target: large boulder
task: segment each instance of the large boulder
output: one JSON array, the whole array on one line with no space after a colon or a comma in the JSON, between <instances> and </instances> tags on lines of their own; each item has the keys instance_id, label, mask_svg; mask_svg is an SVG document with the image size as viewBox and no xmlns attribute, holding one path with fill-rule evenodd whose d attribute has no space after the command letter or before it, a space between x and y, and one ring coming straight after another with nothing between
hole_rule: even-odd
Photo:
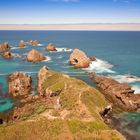
<instances>
[{"instance_id":1,"label":"large boulder","mask_svg":"<svg viewBox=\"0 0 140 140\"><path fill-rule=\"evenodd\" d=\"M47 47L45 49L48 51L57 51L55 45L51 43L49 43Z\"/></svg>"},{"instance_id":2,"label":"large boulder","mask_svg":"<svg viewBox=\"0 0 140 140\"><path fill-rule=\"evenodd\" d=\"M30 94L31 89L31 85L32 81L31 76L28 75L24 73L16 72L12 74L8 77L8 94L11 96L15 98L21 98L19 97L23 98L24 96L24 98Z\"/></svg>"},{"instance_id":3,"label":"large boulder","mask_svg":"<svg viewBox=\"0 0 140 140\"><path fill-rule=\"evenodd\" d=\"M22 40L20 40L19 45L19 47L23 48L26 47L26 43Z\"/></svg>"},{"instance_id":4,"label":"large boulder","mask_svg":"<svg viewBox=\"0 0 140 140\"><path fill-rule=\"evenodd\" d=\"M46 58L43 54L38 51L34 49L30 51L27 55L27 61L32 62L39 62L46 59Z\"/></svg>"},{"instance_id":5,"label":"large boulder","mask_svg":"<svg viewBox=\"0 0 140 140\"><path fill-rule=\"evenodd\" d=\"M90 74L90 77L94 82L99 90L105 95L107 99L113 103L116 107L126 111L140 111L140 94L134 94L134 90L132 90L131 86L129 84L125 83L120 83L113 79L108 77L102 76L98 76L95 74Z\"/></svg>"},{"instance_id":6,"label":"large boulder","mask_svg":"<svg viewBox=\"0 0 140 140\"><path fill-rule=\"evenodd\" d=\"M0 44L0 52L3 52L11 50L10 49L10 48L9 44L5 42L5 43Z\"/></svg>"},{"instance_id":7,"label":"large boulder","mask_svg":"<svg viewBox=\"0 0 140 140\"><path fill-rule=\"evenodd\" d=\"M3 55L3 58L8 59L12 59L13 57L12 53L8 51L8 52L3 53L2 57Z\"/></svg>"},{"instance_id":8,"label":"large boulder","mask_svg":"<svg viewBox=\"0 0 140 140\"><path fill-rule=\"evenodd\" d=\"M39 45L39 41L37 40L30 40L29 43L33 46L38 46Z\"/></svg>"},{"instance_id":9,"label":"large boulder","mask_svg":"<svg viewBox=\"0 0 140 140\"><path fill-rule=\"evenodd\" d=\"M70 56L69 61L69 63L75 67L76 68L87 68L88 67L90 63L89 59L84 52L78 49L74 49L74 50Z\"/></svg>"}]
</instances>

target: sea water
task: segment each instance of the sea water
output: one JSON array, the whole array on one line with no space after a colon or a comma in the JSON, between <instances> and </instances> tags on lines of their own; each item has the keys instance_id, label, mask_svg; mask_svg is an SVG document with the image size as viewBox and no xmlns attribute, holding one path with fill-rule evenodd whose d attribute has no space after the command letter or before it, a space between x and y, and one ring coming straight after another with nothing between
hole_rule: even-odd
<instances>
[{"instance_id":1,"label":"sea water","mask_svg":"<svg viewBox=\"0 0 140 140\"><path fill-rule=\"evenodd\" d=\"M7 92L7 79L8 75L16 71L20 71L25 72L29 74L33 77L33 83L35 87L37 80L37 73L41 67L45 65L49 68L54 70L59 71L83 80L89 84L93 86L93 84L87 76L86 72L95 72L100 75L105 75L113 78L120 82L128 82L132 87L135 91L135 93L140 93L140 32L116 31L0 31L0 43L4 42L8 42L11 46L11 51L16 55L14 56L21 55L26 58L27 53L32 49L36 49L43 53L46 56L47 60L39 63L31 63L21 59L15 57L14 59L8 60L4 59L0 56L0 95L1 93L0 102L0 112L2 112L10 109L13 105L12 101L5 96ZM88 68L82 69L75 69L68 64L69 55L75 47L83 50L89 56L93 55L97 58L97 62L92 62ZM126 125L122 124L123 129L126 129L140 138L140 126L136 125L140 122L140 113L123 113L119 116L128 124ZM40 44L37 46L31 46L28 44L26 48L19 48L18 44L21 39L27 42L27 43L31 40L39 40ZM44 49L48 43L52 43L56 45L58 52L48 52ZM134 127L127 127L131 125Z\"/></svg>"}]
</instances>

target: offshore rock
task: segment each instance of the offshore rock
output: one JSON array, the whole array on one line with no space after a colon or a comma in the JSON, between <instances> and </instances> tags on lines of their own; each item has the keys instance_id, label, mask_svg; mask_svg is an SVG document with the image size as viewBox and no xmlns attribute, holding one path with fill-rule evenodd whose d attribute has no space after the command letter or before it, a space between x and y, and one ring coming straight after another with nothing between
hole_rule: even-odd
<instances>
[{"instance_id":1,"label":"offshore rock","mask_svg":"<svg viewBox=\"0 0 140 140\"><path fill-rule=\"evenodd\" d=\"M49 43L47 47L45 49L49 51L57 51L55 45L51 43Z\"/></svg>"},{"instance_id":2,"label":"offshore rock","mask_svg":"<svg viewBox=\"0 0 140 140\"><path fill-rule=\"evenodd\" d=\"M22 48L26 47L26 43L22 40L20 40L19 45L20 48Z\"/></svg>"},{"instance_id":3,"label":"offshore rock","mask_svg":"<svg viewBox=\"0 0 140 140\"><path fill-rule=\"evenodd\" d=\"M43 54L38 51L34 49L30 51L27 55L27 61L32 62L39 62L46 59L46 58Z\"/></svg>"},{"instance_id":4,"label":"offshore rock","mask_svg":"<svg viewBox=\"0 0 140 140\"><path fill-rule=\"evenodd\" d=\"M75 67L76 68L87 68L88 67L90 63L89 59L84 52L78 49L74 49L74 50L70 56L69 61L69 63Z\"/></svg>"},{"instance_id":5,"label":"offshore rock","mask_svg":"<svg viewBox=\"0 0 140 140\"><path fill-rule=\"evenodd\" d=\"M0 44L0 52L3 52L11 50L10 49L10 48L9 44L5 42L5 43Z\"/></svg>"},{"instance_id":6,"label":"offshore rock","mask_svg":"<svg viewBox=\"0 0 140 140\"><path fill-rule=\"evenodd\" d=\"M16 98L21 98L19 97L23 98L24 96L24 98L30 94L31 89L31 85L32 81L31 76L28 75L24 73L18 72L16 72L12 74L8 77L8 94L13 97Z\"/></svg>"}]
</instances>

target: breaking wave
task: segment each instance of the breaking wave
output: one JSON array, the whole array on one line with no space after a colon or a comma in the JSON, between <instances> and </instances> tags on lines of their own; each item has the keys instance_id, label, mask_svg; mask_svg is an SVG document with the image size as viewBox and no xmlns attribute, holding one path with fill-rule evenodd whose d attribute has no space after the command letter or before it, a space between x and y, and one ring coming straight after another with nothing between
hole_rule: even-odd
<instances>
[{"instance_id":1,"label":"breaking wave","mask_svg":"<svg viewBox=\"0 0 140 140\"><path fill-rule=\"evenodd\" d=\"M106 61L100 59L96 59L96 61L91 61L91 62L88 68L86 68L82 69L90 72L103 73L117 73L114 71L110 69L113 68L113 67L114 66Z\"/></svg>"}]
</instances>

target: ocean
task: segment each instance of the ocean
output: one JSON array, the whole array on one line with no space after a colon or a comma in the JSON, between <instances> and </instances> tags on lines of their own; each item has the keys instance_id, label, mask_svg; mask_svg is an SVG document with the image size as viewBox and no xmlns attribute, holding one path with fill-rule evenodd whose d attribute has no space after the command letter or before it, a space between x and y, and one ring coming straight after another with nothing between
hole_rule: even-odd
<instances>
[{"instance_id":1,"label":"ocean","mask_svg":"<svg viewBox=\"0 0 140 140\"><path fill-rule=\"evenodd\" d=\"M21 54L25 57L29 50L36 49L42 52L48 59L39 63L31 63L26 61L22 59L16 58L9 60L4 59L0 56L0 113L8 110L13 107L13 102L6 96L7 90L7 76L12 73L16 71L20 71L25 72L31 75L33 79L34 86L36 86L37 77L37 73L42 66L46 65L50 69L62 72L74 77L79 78L91 85L94 86L88 77L87 72L95 72L100 75L104 75L109 76L121 82L126 82L130 84L135 91L135 93L140 93L140 32L118 31L0 31L0 43L4 42L8 42L11 46L11 50L15 55ZM83 50L89 56L93 55L97 58L97 62L92 62L88 68L84 69L75 69L68 64L69 55L75 47ZM130 133L136 136L136 138L140 139L140 122L140 113L129 113L125 112L118 115L121 121L120 127ZM34 47L29 45L25 48L22 49L18 47L19 40L23 40L27 42L30 40L39 40L40 42L39 46ZM49 43L55 44L58 50L57 52L48 52L43 49ZM69 50L65 49L69 47Z\"/></svg>"}]
</instances>

